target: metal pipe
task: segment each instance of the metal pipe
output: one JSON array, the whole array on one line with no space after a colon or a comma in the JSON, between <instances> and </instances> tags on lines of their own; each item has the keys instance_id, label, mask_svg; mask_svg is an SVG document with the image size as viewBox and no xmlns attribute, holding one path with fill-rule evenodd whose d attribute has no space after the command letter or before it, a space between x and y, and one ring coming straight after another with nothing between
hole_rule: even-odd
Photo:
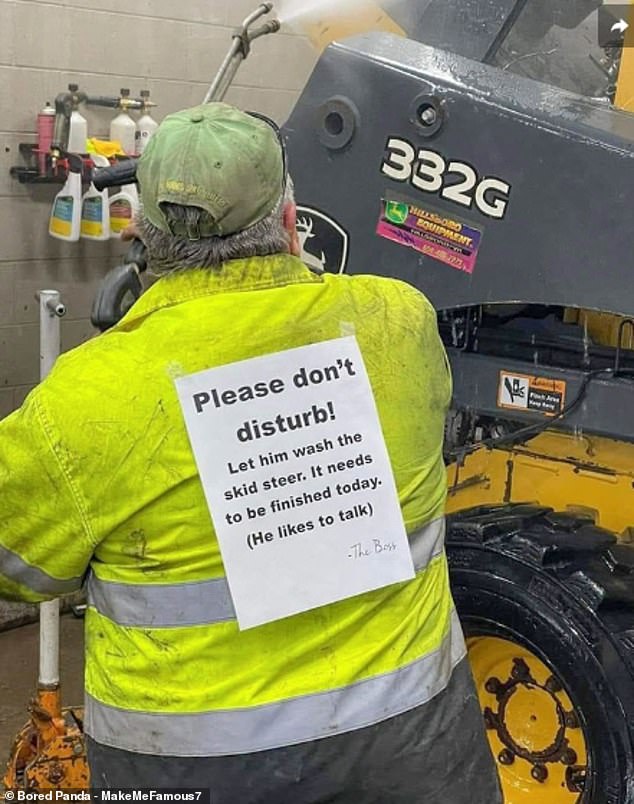
<instances>
[{"instance_id":1,"label":"metal pipe","mask_svg":"<svg viewBox=\"0 0 634 804\"><path fill-rule=\"evenodd\" d=\"M223 99L230 83L235 75L243 57L240 52L242 45L241 41L237 36L232 40L232 45L205 96L203 103L219 102Z\"/></svg>"},{"instance_id":2,"label":"metal pipe","mask_svg":"<svg viewBox=\"0 0 634 804\"><path fill-rule=\"evenodd\" d=\"M256 20L270 12L273 8L273 2L264 2L257 7L253 12L244 19L241 28L242 31L246 31Z\"/></svg>"},{"instance_id":3,"label":"metal pipe","mask_svg":"<svg viewBox=\"0 0 634 804\"><path fill-rule=\"evenodd\" d=\"M59 683L59 599L40 603L40 622L39 673L38 686L47 688L56 687Z\"/></svg>"},{"instance_id":4,"label":"metal pipe","mask_svg":"<svg viewBox=\"0 0 634 804\"><path fill-rule=\"evenodd\" d=\"M277 32L281 29L281 23L276 19L272 19L248 34L249 41L250 43L262 36Z\"/></svg>"},{"instance_id":5,"label":"metal pipe","mask_svg":"<svg viewBox=\"0 0 634 804\"><path fill-rule=\"evenodd\" d=\"M56 687L59 683L59 600L43 602L40 606L40 639L38 687ZM61 301L59 291L45 290L39 292L40 312L40 381L47 376L61 350L60 327L60 318L67 310Z\"/></svg>"}]
</instances>

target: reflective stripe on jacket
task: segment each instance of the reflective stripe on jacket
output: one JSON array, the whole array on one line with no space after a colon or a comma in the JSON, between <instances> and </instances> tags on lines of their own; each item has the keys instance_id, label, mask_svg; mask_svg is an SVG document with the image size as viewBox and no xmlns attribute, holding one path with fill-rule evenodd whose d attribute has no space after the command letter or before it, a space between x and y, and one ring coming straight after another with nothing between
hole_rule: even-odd
<instances>
[{"instance_id":1,"label":"reflective stripe on jacket","mask_svg":"<svg viewBox=\"0 0 634 804\"><path fill-rule=\"evenodd\" d=\"M37 601L77 588L90 567L86 639L87 732L99 742L134 751L189 756L251 752L332 735L374 723L424 703L447 685L453 667L464 655L464 643L453 610L443 549L445 478L441 449L444 418L452 388L432 306L416 291L403 283L378 277L314 275L294 257L279 255L225 263L220 270L190 271L163 278L153 285L115 328L62 357L46 380L32 393L23 407L0 424L0 507L5 525L0 534L0 596ZM173 378L207 368L349 334L357 337L374 393L417 570L415 579L250 630L238 631L217 543L176 398Z\"/></svg>"}]
</instances>

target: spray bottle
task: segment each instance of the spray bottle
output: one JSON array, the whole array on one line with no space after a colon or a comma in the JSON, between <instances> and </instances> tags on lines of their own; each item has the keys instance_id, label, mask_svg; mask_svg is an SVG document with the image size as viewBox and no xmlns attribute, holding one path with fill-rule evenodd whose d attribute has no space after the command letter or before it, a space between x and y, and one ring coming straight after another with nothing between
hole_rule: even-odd
<instances>
[{"instance_id":1,"label":"spray bottle","mask_svg":"<svg viewBox=\"0 0 634 804\"><path fill-rule=\"evenodd\" d=\"M79 88L77 84L69 84L68 88L72 96L72 111L70 117L69 128L68 145L67 149L69 152L82 154L86 152L86 142L88 134L87 127L87 120L78 110L81 98L86 96L76 94Z\"/></svg>"},{"instance_id":2,"label":"spray bottle","mask_svg":"<svg viewBox=\"0 0 634 804\"><path fill-rule=\"evenodd\" d=\"M120 239L122 231L132 224L139 209L139 198L136 183L122 186L119 192L111 196L109 204L110 218L110 237L113 239Z\"/></svg>"},{"instance_id":3,"label":"spray bottle","mask_svg":"<svg viewBox=\"0 0 634 804\"><path fill-rule=\"evenodd\" d=\"M68 154L69 168L67 179L63 187L55 197L49 221L49 235L55 238L72 242L78 241L80 236L82 188L82 158L72 154Z\"/></svg>"},{"instance_id":4,"label":"spray bottle","mask_svg":"<svg viewBox=\"0 0 634 804\"><path fill-rule=\"evenodd\" d=\"M142 110L142 115L137 122L136 135L136 153L140 156L144 151L147 143L158 127L158 123L153 119L150 113L150 108L156 105L149 100L150 94L150 90L143 90L139 93L143 103Z\"/></svg>"},{"instance_id":5,"label":"spray bottle","mask_svg":"<svg viewBox=\"0 0 634 804\"><path fill-rule=\"evenodd\" d=\"M110 127L110 140L119 142L124 152L131 156L135 154L135 147L136 125L128 111L130 103L129 97L130 93L130 89L121 89L121 94L119 104L121 111L111 122Z\"/></svg>"},{"instance_id":6,"label":"spray bottle","mask_svg":"<svg viewBox=\"0 0 634 804\"><path fill-rule=\"evenodd\" d=\"M100 241L110 239L110 215L108 195L107 189L100 191L96 189L92 181L82 200L80 232L82 238ZM107 158L98 154L94 154L90 157L96 167L107 167L110 163Z\"/></svg>"}]
</instances>

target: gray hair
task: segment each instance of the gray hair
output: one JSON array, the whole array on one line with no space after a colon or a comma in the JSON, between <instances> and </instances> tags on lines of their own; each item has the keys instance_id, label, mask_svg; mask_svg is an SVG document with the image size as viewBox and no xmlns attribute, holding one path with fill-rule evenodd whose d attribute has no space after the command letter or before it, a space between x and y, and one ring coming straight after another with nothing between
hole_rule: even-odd
<instances>
[{"instance_id":1,"label":"gray hair","mask_svg":"<svg viewBox=\"0 0 634 804\"><path fill-rule=\"evenodd\" d=\"M198 240L191 240L164 232L153 224L141 213L137 222L139 234L147 249L149 271L158 274L195 268L216 268L226 261L288 252L290 239L283 222L283 211L286 204L294 202L293 184L289 177L283 194L269 215L250 227L232 235L203 237ZM183 223L187 226L194 226L207 220L207 213L200 208L164 203L161 208L169 223Z\"/></svg>"}]
</instances>

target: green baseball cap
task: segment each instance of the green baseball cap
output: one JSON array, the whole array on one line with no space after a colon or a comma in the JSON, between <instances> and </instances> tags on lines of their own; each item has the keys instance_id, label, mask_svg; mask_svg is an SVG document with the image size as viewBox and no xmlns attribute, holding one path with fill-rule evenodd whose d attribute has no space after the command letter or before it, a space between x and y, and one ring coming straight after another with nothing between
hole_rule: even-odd
<instances>
[{"instance_id":1,"label":"green baseball cap","mask_svg":"<svg viewBox=\"0 0 634 804\"><path fill-rule=\"evenodd\" d=\"M137 174L145 216L154 226L167 233L193 240L211 236L224 236L244 230L266 217L274 208L283 191L285 180L282 146L276 131L265 119L245 113L225 103L209 103L168 115L151 138L137 164ZM165 202L202 208L210 216L194 232L183 223L169 225L160 207Z\"/></svg>"}]
</instances>

